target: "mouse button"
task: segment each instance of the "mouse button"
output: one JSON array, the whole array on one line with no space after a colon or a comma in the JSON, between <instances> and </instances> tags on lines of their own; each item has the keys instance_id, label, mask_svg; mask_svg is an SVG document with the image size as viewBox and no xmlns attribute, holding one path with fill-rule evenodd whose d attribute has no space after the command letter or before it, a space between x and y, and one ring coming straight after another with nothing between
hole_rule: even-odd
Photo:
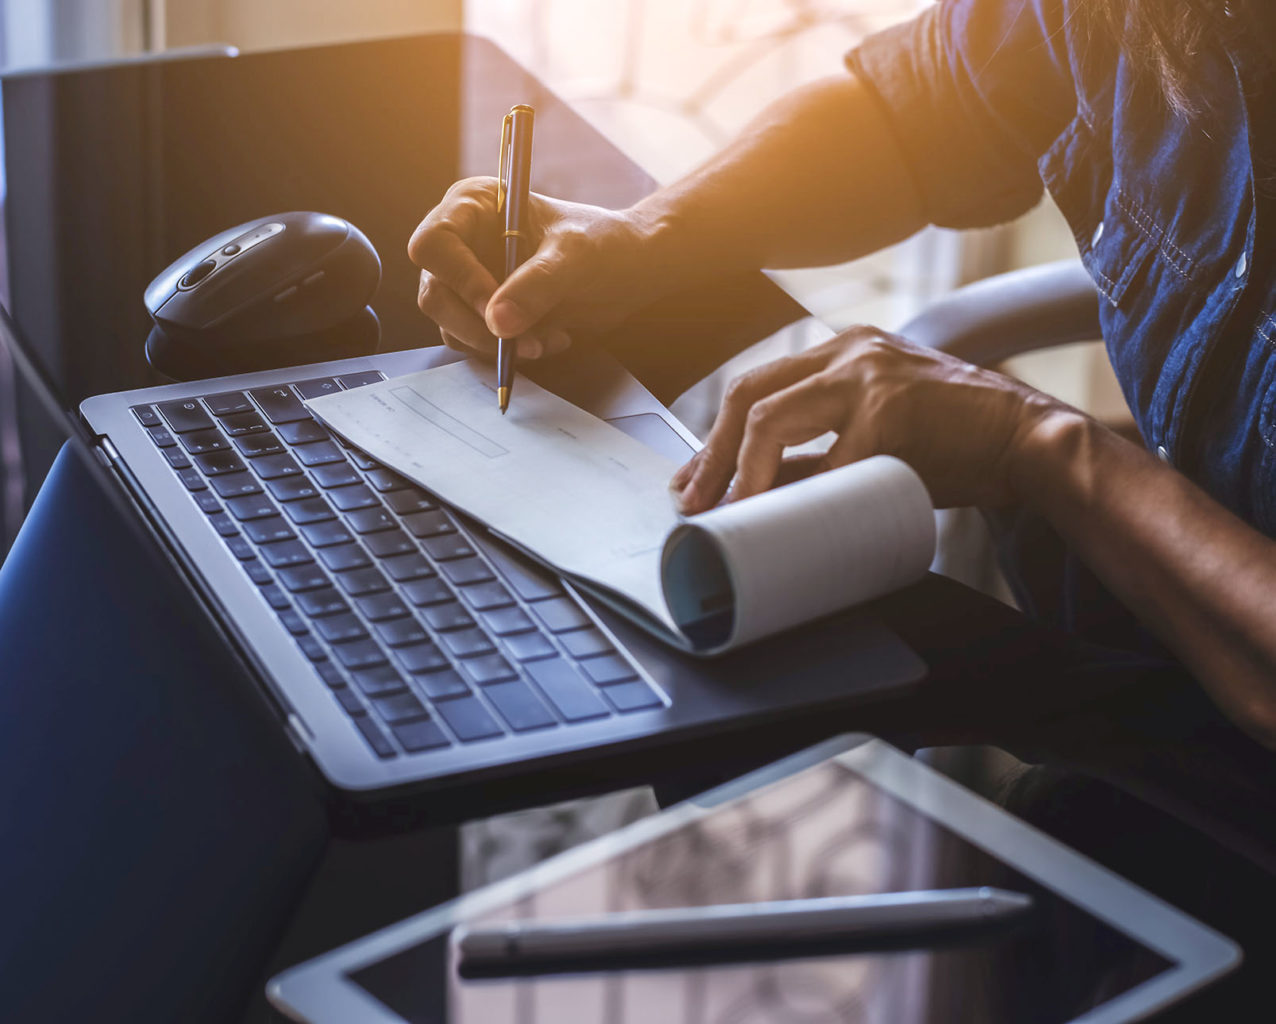
<instances>
[{"instance_id":1,"label":"mouse button","mask_svg":"<svg viewBox=\"0 0 1276 1024\"><path fill-rule=\"evenodd\" d=\"M258 224L251 229L232 239L220 250L221 255L230 258L250 249L272 237L285 231L285 225L278 221L271 221L264 224Z\"/></svg>"},{"instance_id":2,"label":"mouse button","mask_svg":"<svg viewBox=\"0 0 1276 1024\"><path fill-rule=\"evenodd\" d=\"M178 289L184 289L193 288L206 278L217 266L217 262L211 258L203 261L195 266L182 277L178 283Z\"/></svg>"}]
</instances>

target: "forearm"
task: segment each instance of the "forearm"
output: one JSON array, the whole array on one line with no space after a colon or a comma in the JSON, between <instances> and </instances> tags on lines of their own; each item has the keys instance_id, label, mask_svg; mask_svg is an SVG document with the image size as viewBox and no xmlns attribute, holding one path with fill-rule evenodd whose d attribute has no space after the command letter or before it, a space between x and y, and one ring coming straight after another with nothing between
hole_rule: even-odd
<instances>
[{"instance_id":1,"label":"forearm","mask_svg":"<svg viewBox=\"0 0 1276 1024\"><path fill-rule=\"evenodd\" d=\"M924 225L921 204L885 118L865 84L850 74L810 84L771 105L730 145L691 175L643 200L634 210L650 221L667 254L667 264L684 278L735 273L756 269L826 264L852 259L904 239Z\"/></svg>"},{"instance_id":2,"label":"forearm","mask_svg":"<svg viewBox=\"0 0 1276 1024\"><path fill-rule=\"evenodd\" d=\"M1264 745L1276 749L1276 544L1231 514L1182 476L1139 447L1073 411L1053 411L1040 418L1019 448L1012 470L1013 489L1026 504L1044 515L1104 582L1194 673L1225 713Z\"/></svg>"}]
</instances>

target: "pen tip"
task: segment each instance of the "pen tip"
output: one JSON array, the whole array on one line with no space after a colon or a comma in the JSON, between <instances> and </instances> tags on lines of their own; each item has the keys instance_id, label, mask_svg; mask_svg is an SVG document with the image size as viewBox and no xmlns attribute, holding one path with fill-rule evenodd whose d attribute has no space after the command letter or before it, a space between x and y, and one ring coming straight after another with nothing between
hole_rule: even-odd
<instances>
[{"instance_id":1,"label":"pen tip","mask_svg":"<svg viewBox=\"0 0 1276 1024\"><path fill-rule=\"evenodd\" d=\"M498 387L498 405L502 416L506 413L509 404L510 392L510 387Z\"/></svg>"}]
</instances>

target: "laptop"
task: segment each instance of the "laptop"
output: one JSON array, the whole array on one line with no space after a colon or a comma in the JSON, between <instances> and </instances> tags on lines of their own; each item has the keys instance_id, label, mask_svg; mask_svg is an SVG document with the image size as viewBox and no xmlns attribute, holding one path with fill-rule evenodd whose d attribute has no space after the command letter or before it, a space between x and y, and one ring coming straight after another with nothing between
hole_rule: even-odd
<instances>
[{"instance_id":1,"label":"laptop","mask_svg":"<svg viewBox=\"0 0 1276 1024\"><path fill-rule=\"evenodd\" d=\"M105 500L143 520L180 574L190 614L210 617L243 655L253 683L267 696L290 740L330 786L357 798L439 788L585 763L603 753L640 749L854 704L915 683L926 671L920 659L871 614L848 612L709 663L669 650L582 596L438 500L331 435L305 411L302 399L434 366L458 356L438 347L94 396L68 413L35 352L5 315L0 333L26 384L59 416L70 444L82 450ZM690 432L609 356L581 351L541 381L673 459L687 457L698 443Z\"/></svg>"},{"instance_id":2,"label":"laptop","mask_svg":"<svg viewBox=\"0 0 1276 1024\"><path fill-rule=\"evenodd\" d=\"M318 1023L356 1020L374 1024L436 1024L465 1021L573 1024L609 1020L751 1021L883 1021L931 1024L963 1020L1106 1024L1146 1019L1181 1001L1240 965L1237 944L875 738L840 736L503 880L400 922L286 971L269 983L268 996L290 1020ZM933 936L867 948L784 949L774 960L759 955L694 966L687 957L637 965L573 964L479 979L460 973L451 932L458 924L491 929L671 908L812 898L969 889L996 888L1033 901L1031 913L1007 927L940 942Z\"/></svg>"}]
</instances>

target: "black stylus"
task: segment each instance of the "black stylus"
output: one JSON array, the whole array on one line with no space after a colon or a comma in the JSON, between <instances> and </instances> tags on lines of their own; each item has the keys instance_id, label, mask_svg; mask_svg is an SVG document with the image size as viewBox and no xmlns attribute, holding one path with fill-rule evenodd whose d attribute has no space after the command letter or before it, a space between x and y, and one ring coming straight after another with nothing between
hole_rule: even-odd
<instances>
[{"instance_id":1,"label":"black stylus","mask_svg":"<svg viewBox=\"0 0 1276 1024\"><path fill-rule=\"evenodd\" d=\"M494 977L546 973L611 970L629 966L675 966L794 955L817 948L853 951L925 947L968 938L1015 920L1032 908L1032 897L1021 893L982 887L652 910L559 920L514 921L494 926L459 926L452 934L461 976Z\"/></svg>"}]
</instances>

